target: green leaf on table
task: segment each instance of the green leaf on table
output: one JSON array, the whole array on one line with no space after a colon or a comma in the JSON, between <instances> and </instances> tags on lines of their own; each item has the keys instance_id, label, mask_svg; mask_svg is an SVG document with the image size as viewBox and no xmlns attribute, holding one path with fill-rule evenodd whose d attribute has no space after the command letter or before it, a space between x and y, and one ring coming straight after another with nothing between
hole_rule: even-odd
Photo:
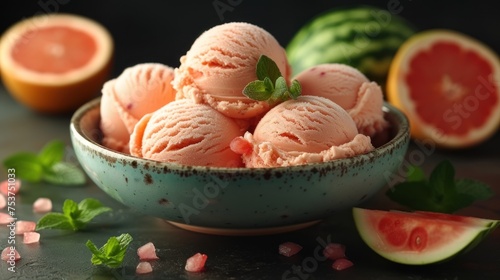
<instances>
[{"instance_id":1,"label":"green leaf on table","mask_svg":"<svg viewBox=\"0 0 500 280\"><path fill-rule=\"evenodd\" d=\"M49 183L61 185L80 185L85 183L86 179L85 175L80 168L72 164L63 161L64 155L64 143L58 140L53 140L46 144L39 153L25 152L18 152L4 159L3 164L6 169L15 169L17 177L25 181L36 183L43 181Z\"/></svg>"},{"instance_id":2,"label":"green leaf on table","mask_svg":"<svg viewBox=\"0 0 500 280\"><path fill-rule=\"evenodd\" d=\"M45 145L42 149L38 154L38 157L40 161L44 166L49 167L53 166L54 164L59 162L62 161L64 154L64 149L65 147L63 142L58 140L53 140Z\"/></svg>"},{"instance_id":3,"label":"green leaf on table","mask_svg":"<svg viewBox=\"0 0 500 280\"><path fill-rule=\"evenodd\" d=\"M256 74L258 80L249 82L245 87L242 92L244 95L251 99L259 101L266 101L273 104L287 100L291 98L296 99L301 93L301 87L298 81L294 80L289 88L286 80L282 75L276 63L270 58L264 55L261 55L256 66Z\"/></svg>"},{"instance_id":4,"label":"green leaf on table","mask_svg":"<svg viewBox=\"0 0 500 280\"><path fill-rule=\"evenodd\" d=\"M101 214L112 210L111 208L103 206L98 200L91 198L87 198L78 203L70 199L66 199L63 204L62 213L52 212L45 214L37 223L36 230L47 229L57 229L78 231L85 228L87 224L97 216Z\"/></svg>"},{"instance_id":5,"label":"green leaf on table","mask_svg":"<svg viewBox=\"0 0 500 280\"><path fill-rule=\"evenodd\" d=\"M111 268L119 267L122 263L127 249L129 245L133 239L130 234L126 233L115 237L115 236L110 237L106 243L99 249L91 240L86 241L86 245L92 253L91 261L93 265L105 265Z\"/></svg>"},{"instance_id":6,"label":"green leaf on table","mask_svg":"<svg viewBox=\"0 0 500 280\"><path fill-rule=\"evenodd\" d=\"M476 198L476 199L480 200L484 200L488 199L494 195L494 194L490 187L486 184L482 183L482 182L471 179L458 179L455 181L455 185L458 193L462 194L466 194Z\"/></svg>"},{"instance_id":7,"label":"green leaf on table","mask_svg":"<svg viewBox=\"0 0 500 280\"><path fill-rule=\"evenodd\" d=\"M3 160L3 164L6 169L16 169L16 177L20 178L29 182L40 182L43 176L44 171L44 167L42 163L36 155L31 153L21 152L10 156Z\"/></svg>"},{"instance_id":8,"label":"green leaf on table","mask_svg":"<svg viewBox=\"0 0 500 280\"><path fill-rule=\"evenodd\" d=\"M413 210L417 210L448 213L452 213L456 211L469 206L477 200L490 198L492 194L491 189L485 184L474 180L466 179L455 179L455 171L450 161L445 160L439 163L432 172L428 180L425 177L425 175L421 169L417 167L411 167L406 181L395 185L385 193L390 199Z\"/></svg>"},{"instance_id":9,"label":"green leaf on table","mask_svg":"<svg viewBox=\"0 0 500 280\"><path fill-rule=\"evenodd\" d=\"M84 172L77 166L73 164L65 162L56 162L52 167L52 168L43 174L43 180L49 183L60 185L81 185L86 182L86 178Z\"/></svg>"},{"instance_id":10,"label":"green leaf on table","mask_svg":"<svg viewBox=\"0 0 500 280\"><path fill-rule=\"evenodd\" d=\"M52 212L44 215L37 223L36 230L51 229L73 230L74 230L69 218L65 215L61 213L59 213Z\"/></svg>"},{"instance_id":11,"label":"green leaf on table","mask_svg":"<svg viewBox=\"0 0 500 280\"><path fill-rule=\"evenodd\" d=\"M96 199L90 198L89 198L82 200L78 205L78 209L80 210L78 220L83 223L86 224L99 215L112 210L111 208L107 207L104 206L101 202Z\"/></svg>"},{"instance_id":12,"label":"green leaf on table","mask_svg":"<svg viewBox=\"0 0 500 280\"><path fill-rule=\"evenodd\" d=\"M426 179L424 171L419 167L417 166L410 166L410 169L407 175L407 181L425 181Z\"/></svg>"}]
</instances>

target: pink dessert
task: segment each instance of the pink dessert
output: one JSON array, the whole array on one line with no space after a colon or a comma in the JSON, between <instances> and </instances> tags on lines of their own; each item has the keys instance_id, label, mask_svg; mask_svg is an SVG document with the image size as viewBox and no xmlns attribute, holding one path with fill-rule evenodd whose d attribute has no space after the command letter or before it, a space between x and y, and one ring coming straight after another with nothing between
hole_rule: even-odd
<instances>
[{"instance_id":1,"label":"pink dessert","mask_svg":"<svg viewBox=\"0 0 500 280\"><path fill-rule=\"evenodd\" d=\"M315 96L301 96L295 100L289 100L279 104L267 113L258 124L254 133L246 132L244 136L234 139L231 147L237 153L241 154L246 167L272 167L289 166L330 161L334 159L344 158L366 153L374 149L369 137L358 133L355 123L347 112L340 106L326 98Z\"/></svg>"},{"instance_id":2,"label":"pink dessert","mask_svg":"<svg viewBox=\"0 0 500 280\"><path fill-rule=\"evenodd\" d=\"M100 126L104 135L103 140L103 144L112 149L128 153L128 142L135 125L142 116L155 111L175 99L175 92L171 85L174 75L174 69L158 63L143 63L125 69L120 76L105 83L102 90L101 109L101 122Z\"/></svg>"},{"instance_id":3,"label":"pink dessert","mask_svg":"<svg viewBox=\"0 0 500 280\"><path fill-rule=\"evenodd\" d=\"M230 141L241 134L240 128L234 120L220 113L207 105L194 103L192 100L182 99L170 103L154 113L144 116L137 124L130 140L130 153L134 156L160 161L196 166L241 167L242 163L240 156L229 148Z\"/></svg>"},{"instance_id":4,"label":"pink dessert","mask_svg":"<svg viewBox=\"0 0 500 280\"><path fill-rule=\"evenodd\" d=\"M264 113L270 109L269 103L262 101L256 101L248 98L242 94L242 90L248 83L257 79L256 72L256 65L260 55L266 55L275 61L284 77L288 78L290 69L284 49L272 35L260 27L248 23L234 22L216 26L206 31L197 38L189 50L180 60L180 67L175 70L174 87L178 92L177 98L189 98L198 103L207 104L228 117L244 119L255 117Z\"/></svg>"},{"instance_id":5,"label":"pink dessert","mask_svg":"<svg viewBox=\"0 0 500 280\"><path fill-rule=\"evenodd\" d=\"M376 83L368 80L365 75L358 70L348 65L340 64L322 64L307 69L300 73L295 77L300 83L302 87L302 95L309 95L325 97L336 103L346 110L352 117L360 133L370 136L372 136L384 130L388 125L384 117L382 109L383 105L383 95L381 87Z\"/></svg>"},{"instance_id":6,"label":"pink dessert","mask_svg":"<svg viewBox=\"0 0 500 280\"><path fill-rule=\"evenodd\" d=\"M376 83L368 80L360 71L347 65L337 64L324 64L315 66L300 73L295 77L301 85L302 92L298 99L285 101L273 96L273 102L253 100L242 93L248 83L257 80L257 63L262 54L273 60L287 84L291 85L290 75L291 71L284 49L269 32L252 24L240 22L232 22L215 26L202 33L180 60L180 65L176 70L162 64L146 63L127 68L120 76L107 82L103 87L101 105L101 128L104 135L103 144L111 149L143 158L192 166L227 167L280 167L324 162L353 156L369 152L387 140L388 124L384 118L382 89ZM271 86L267 85L265 91L271 91Z\"/></svg>"}]
</instances>

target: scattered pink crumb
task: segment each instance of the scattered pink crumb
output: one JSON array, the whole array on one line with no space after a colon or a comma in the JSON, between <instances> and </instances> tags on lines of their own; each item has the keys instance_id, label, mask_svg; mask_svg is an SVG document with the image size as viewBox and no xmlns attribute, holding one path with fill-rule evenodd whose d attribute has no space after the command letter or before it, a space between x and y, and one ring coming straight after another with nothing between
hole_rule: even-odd
<instances>
[{"instance_id":1,"label":"scattered pink crumb","mask_svg":"<svg viewBox=\"0 0 500 280\"><path fill-rule=\"evenodd\" d=\"M31 244L38 243L40 239L40 233L36 232L32 231L34 232L25 232L23 235L23 243L26 244Z\"/></svg>"},{"instance_id":2,"label":"scattered pink crumb","mask_svg":"<svg viewBox=\"0 0 500 280\"><path fill-rule=\"evenodd\" d=\"M7 203L6 198L5 199L4 195L0 194L0 209L2 209L6 207Z\"/></svg>"},{"instance_id":3,"label":"scattered pink crumb","mask_svg":"<svg viewBox=\"0 0 500 280\"><path fill-rule=\"evenodd\" d=\"M202 271L205 267L205 264L207 259L207 255L199 253L197 253L191 257L187 259L185 267L185 270L191 272L198 272Z\"/></svg>"},{"instance_id":4,"label":"scattered pink crumb","mask_svg":"<svg viewBox=\"0 0 500 280\"><path fill-rule=\"evenodd\" d=\"M302 246L292 242L286 242L279 245L279 254L289 257L294 255L298 253L298 252L302 250Z\"/></svg>"},{"instance_id":5,"label":"scattered pink crumb","mask_svg":"<svg viewBox=\"0 0 500 280\"><path fill-rule=\"evenodd\" d=\"M35 231L36 225L36 223L31 221L28 221L20 220L16 222L15 234L17 235L21 235L25 233L26 232L30 232Z\"/></svg>"},{"instance_id":6,"label":"scattered pink crumb","mask_svg":"<svg viewBox=\"0 0 500 280\"><path fill-rule=\"evenodd\" d=\"M136 268L136 273L139 274L144 274L151 273L153 270L151 264L149 262L143 261L144 262L139 262L139 263Z\"/></svg>"},{"instance_id":7,"label":"scattered pink crumb","mask_svg":"<svg viewBox=\"0 0 500 280\"><path fill-rule=\"evenodd\" d=\"M1 259L5 261L16 261L20 259L21 259L21 257L17 250L14 249L16 248L11 247L7 247L5 248L4 248L1 254Z\"/></svg>"},{"instance_id":8,"label":"scattered pink crumb","mask_svg":"<svg viewBox=\"0 0 500 280\"><path fill-rule=\"evenodd\" d=\"M9 214L5 213L0 213L0 225L6 225L13 221L11 216Z\"/></svg>"},{"instance_id":9,"label":"scattered pink crumb","mask_svg":"<svg viewBox=\"0 0 500 280\"><path fill-rule=\"evenodd\" d=\"M338 271L340 271L348 268L354 265L351 261L345 258L339 258L334 261L332 265L332 268Z\"/></svg>"},{"instance_id":10,"label":"scattered pink crumb","mask_svg":"<svg viewBox=\"0 0 500 280\"><path fill-rule=\"evenodd\" d=\"M157 255L156 254L156 250L154 244L151 242L149 242L144 245L140 247L137 249L137 253L141 261L148 260L155 260L159 259Z\"/></svg>"},{"instance_id":11,"label":"scattered pink crumb","mask_svg":"<svg viewBox=\"0 0 500 280\"><path fill-rule=\"evenodd\" d=\"M36 213L43 213L50 212L52 209L52 201L50 200L52 199L40 197L42 198L38 198L33 204L33 211Z\"/></svg>"},{"instance_id":12,"label":"scattered pink crumb","mask_svg":"<svg viewBox=\"0 0 500 280\"><path fill-rule=\"evenodd\" d=\"M323 253L323 255L329 259L334 260L347 257L345 255L345 245L337 243L330 243L324 248Z\"/></svg>"},{"instance_id":13,"label":"scattered pink crumb","mask_svg":"<svg viewBox=\"0 0 500 280\"><path fill-rule=\"evenodd\" d=\"M12 185L8 180L3 180L5 181L0 182L0 193L4 194L5 196L9 196L9 192L12 194L17 194L21 186L21 180L17 179L16 179L14 183L14 188L11 187L11 190L9 190L9 184Z\"/></svg>"}]
</instances>

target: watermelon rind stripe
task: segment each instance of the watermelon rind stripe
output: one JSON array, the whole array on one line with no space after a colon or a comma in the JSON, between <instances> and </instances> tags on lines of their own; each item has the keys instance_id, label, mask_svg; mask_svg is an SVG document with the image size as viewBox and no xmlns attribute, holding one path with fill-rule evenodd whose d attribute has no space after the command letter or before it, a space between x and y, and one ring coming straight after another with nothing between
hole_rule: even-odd
<instances>
[{"instance_id":1,"label":"watermelon rind stripe","mask_svg":"<svg viewBox=\"0 0 500 280\"><path fill-rule=\"evenodd\" d=\"M312 66L323 63L341 63L351 65L366 74L371 73L377 76L386 76L390 61L402 43L415 33L416 29L403 18L388 11L376 7L363 5L355 7L349 6L328 10L315 16L298 31L286 47L286 50L294 75Z\"/></svg>"}]
</instances>

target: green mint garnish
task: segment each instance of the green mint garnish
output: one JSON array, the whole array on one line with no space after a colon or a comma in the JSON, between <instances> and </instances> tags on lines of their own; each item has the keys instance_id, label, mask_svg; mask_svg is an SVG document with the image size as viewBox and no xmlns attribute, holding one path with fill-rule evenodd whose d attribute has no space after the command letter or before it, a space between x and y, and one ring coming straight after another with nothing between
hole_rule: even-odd
<instances>
[{"instance_id":1,"label":"green mint garnish","mask_svg":"<svg viewBox=\"0 0 500 280\"><path fill-rule=\"evenodd\" d=\"M91 198L87 198L78 203L70 199L65 199L62 209L63 213L53 212L45 214L37 223L36 230L49 229L57 229L77 231L83 229L92 219L101 214L112 210L111 208L103 206L98 200Z\"/></svg>"},{"instance_id":2,"label":"green mint garnish","mask_svg":"<svg viewBox=\"0 0 500 280\"><path fill-rule=\"evenodd\" d=\"M301 86L297 80L293 80L291 85L289 88L286 81L282 75L276 63L270 58L264 55L261 55L257 63L256 72L258 79L247 84L243 91L244 95L252 99L259 101L267 101L272 104L287 100L291 98L296 99L301 93Z\"/></svg>"},{"instance_id":3,"label":"green mint garnish","mask_svg":"<svg viewBox=\"0 0 500 280\"><path fill-rule=\"evenodd\" d=\"M16 176L21 179L35 183L43 181L54 184L63 185L80 185L86 183L85 175L82 170L73 164L63 161L65 144L57 139L46 144L38 154L29 152L20 152L12 155L5 159L3 162L4 167L8 169L13 168L16 170Z\"/></svg>"},{"instance_id":4,"label":"green mint garnish","mask_svg":"<svg viewBox=\"0 0 500 280\"><path fill-rule=\"evenodd\" d=\"M385 193L390 199L413 210L430 211L434 212L451 213L471 205L477 200L484 200L489 198L494 194L489 186L481 182L470 179L455 179L455 171L451 163L447 159L438 164L432 172L428 180L425 178L425 174L419 167L413 166L410 170L405 182L399 183Z\"/></svg>"},{"instance_id":5,"label":"green mint garnish","mask_svg":"<svg viewBox=\"0 0 500 280\"><path fill-rule=\"evenodd\" d=\"M127 249L129 245L133 239L130 234L126 233L115 237L115 236L110 237L106 243L100 248L97 248L95 244L90 240L86 241L86 245L92 253L91 261L93 265L105 265L111 268L119 267L122 263Z\"/></svg>"}]
</instances>

